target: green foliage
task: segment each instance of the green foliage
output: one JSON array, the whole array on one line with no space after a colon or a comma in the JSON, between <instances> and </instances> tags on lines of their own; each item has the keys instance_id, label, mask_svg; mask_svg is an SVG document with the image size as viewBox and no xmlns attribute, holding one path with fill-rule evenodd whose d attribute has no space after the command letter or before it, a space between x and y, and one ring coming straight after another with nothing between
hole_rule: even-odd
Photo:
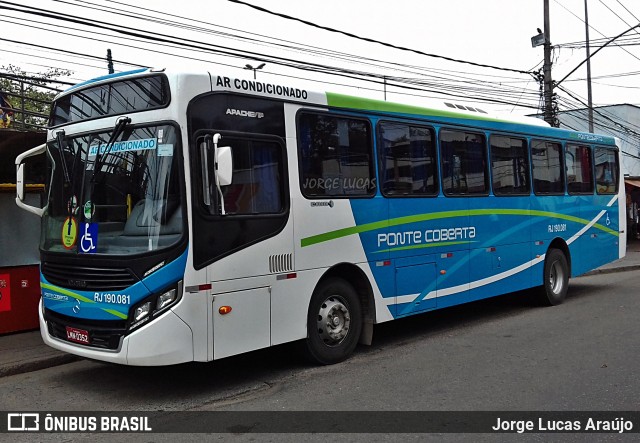
<instances>
[{"instance_id":1,"label":"green foliage","mask_svg":"<svg viewBox=\"0 0 640 443\"><path fill-rule=\"evenodd\" d=\"M14 110L12 127L20 129L36 129L45 127L48 120L51 102L60 89L59 77L67 77L72 75L73 71L56 68L48 68L45 72L29 75L17 66L10 64L6 66L0 66L0 89L11 104Z\"/></svg>"}]
</instances>

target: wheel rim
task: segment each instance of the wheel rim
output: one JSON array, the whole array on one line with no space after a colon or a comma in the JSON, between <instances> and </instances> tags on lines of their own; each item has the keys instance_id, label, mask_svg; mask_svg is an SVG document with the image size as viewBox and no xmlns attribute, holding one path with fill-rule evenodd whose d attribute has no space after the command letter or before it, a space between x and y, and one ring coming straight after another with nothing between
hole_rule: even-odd
<instances>
[{"instance_id":1,"label":"wheel rim","mask_svg":"<svg viewBox=\"0 0 640 443\"><path fill-rule=\"evenodd\" d=\"M552 263L550 268L549 283L551 290L554 294L559 294L562 292L564 285L564 272L563 268L558 260L557 260Z\"/></svg>"},{"instance_id":2,"label":"wheel rim","mask_svg":"<svg viewBox=\"0 0 640 443\"><path fill-rule=\"evenodd\" d=\"M351 322L351 317L345 301L340 296L330 296L321 305L318 315L317 324L318 333L323 342L328 346L336 346L340 344L348 334Z\"/></svg>"}]
</instances>

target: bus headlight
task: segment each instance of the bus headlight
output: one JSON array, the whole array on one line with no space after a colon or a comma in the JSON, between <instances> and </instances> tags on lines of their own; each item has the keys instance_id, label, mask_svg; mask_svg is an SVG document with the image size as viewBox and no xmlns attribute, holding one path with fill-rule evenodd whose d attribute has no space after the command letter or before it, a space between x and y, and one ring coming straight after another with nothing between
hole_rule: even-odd
<instances>
[{"instance_id":1,"label":"bus headlight","mask_svg":"<svg viewBox=\"0 0 640 443\"><path fill-rule=\"evenodd\" d=\"M141 320L145 317L149 315L151 308L151 302L147 302L135 308L133 319L134 322L137 322Z\"/></svg>"},{"instance_id":2,"label":"bus headlight","mask_svg":"<svg viewBox=\"0 0 640 443\"><path fill-rule=\"evenodd\" d=\"M179 301L182 291L182 280L160 292L151 295L137 303L130 309L129 314L128 330L131 331L159 316L169 308L174 305Z\"/></svg>"},{"instance_id":3,"label":"bus headlight","mask_svg":"<svg viewBox=\"0 0 640 443\"><path fill-rule=\"evenodd\" d=\"M177 293L176 289L172 289L166 292L165 292L158 297L156 309L159 311L172 304L176 299Z\"/></svg>"}]
</instances>

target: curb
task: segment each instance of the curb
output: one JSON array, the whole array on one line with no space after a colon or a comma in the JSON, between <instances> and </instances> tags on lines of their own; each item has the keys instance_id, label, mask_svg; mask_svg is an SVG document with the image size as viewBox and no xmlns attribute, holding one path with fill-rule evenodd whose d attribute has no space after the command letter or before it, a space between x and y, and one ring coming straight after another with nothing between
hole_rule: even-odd
<instances>
[{"instance_id":1,"label":"curb","mask_svg":"<svg viewBox=\"0 0 640 443\"><path fill-rule=\"evenodd\" d=\"M609 268L605 268L597 269L593 270L581 275L582 276L587 276L603 274L608 274L612 273L632 271L636 270L640 270L640 264L636 265L632 265L624 266Z\"/></svg>"},{"instance_id":2,"label":"curb","mask_svg":"<svg viewBox=\"0 0 640 443\"><path fill-rule=\"evenodd\" d=\"M69 363L83 359L81 357L70 354L63 354L40 359L22 362L10 363L0 367L0 378L14 375L36 371Z\"/></svg>"}]
</instances>

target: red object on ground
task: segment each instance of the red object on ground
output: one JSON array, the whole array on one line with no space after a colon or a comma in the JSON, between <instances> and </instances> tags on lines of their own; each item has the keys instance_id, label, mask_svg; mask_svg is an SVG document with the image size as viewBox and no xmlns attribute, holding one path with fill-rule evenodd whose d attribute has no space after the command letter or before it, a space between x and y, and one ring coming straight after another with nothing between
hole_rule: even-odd
<instances>
[{"instance_id":1,"label":"red object on ground","mask_svg":"<svg viewBox=\"0 0 640 443\"><path fill-rule=\"evenodd\" d=\"M0 334L37 329L39 325L38 316L38 305L40 297L40 282L39 265L28 265L22 266L0 268Z\"/></svg>"}]
</instances>

